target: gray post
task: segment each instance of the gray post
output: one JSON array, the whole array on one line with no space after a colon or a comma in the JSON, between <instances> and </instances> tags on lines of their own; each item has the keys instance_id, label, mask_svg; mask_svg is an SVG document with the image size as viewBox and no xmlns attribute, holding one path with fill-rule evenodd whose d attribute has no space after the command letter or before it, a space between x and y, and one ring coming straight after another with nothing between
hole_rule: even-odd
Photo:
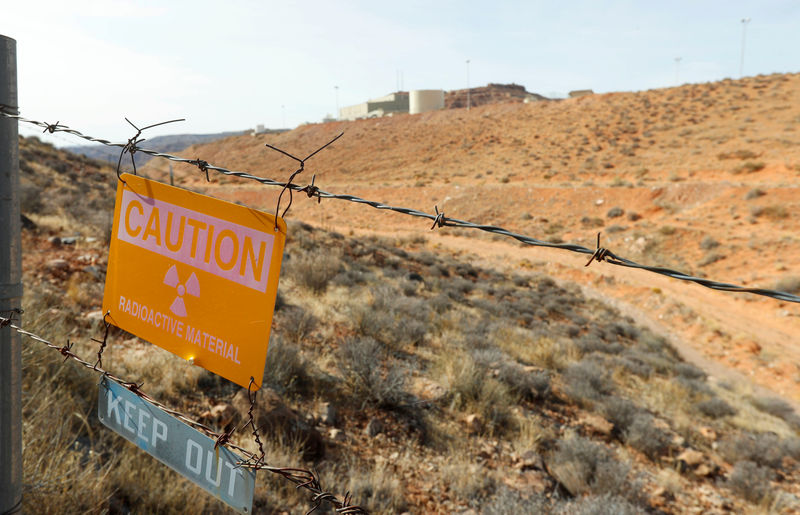
<instances>
[{"instance_id":1,"label":"gray post","mask_svg":"<svg viewBox=\"0 0 800 515\"><path fill-rule=\"evenodd\" d=\"M21 510L22 490L21 357L20 336L7 327L0 329L0 513L13 513ZM22 294L19 183L18 140L18 123L16 119L0 117L0 313L10 318L10 312L20 307ZM0 35L0 104L17 107L16 40Z\"/></svg>"}]
</instances>

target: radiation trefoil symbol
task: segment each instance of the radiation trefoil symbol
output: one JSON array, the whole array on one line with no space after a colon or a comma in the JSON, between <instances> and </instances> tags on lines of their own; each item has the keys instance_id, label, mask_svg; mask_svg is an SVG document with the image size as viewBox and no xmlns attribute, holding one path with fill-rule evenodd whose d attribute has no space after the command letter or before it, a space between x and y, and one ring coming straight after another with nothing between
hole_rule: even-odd
<instances>
[{"instance_id":1,"label":"radiation trefoil symbol","mask_svg":"<svg viewBox=\"0 0 800 515\"><path fill-rule=\"evenodd\" d=\"M188 279L184 284L180 284L179 276L175 265L172 265L168 270L165 276L163 283L169 286L177 288L177 296L170 306L170 311L177 316L182 317L187 317L186 306L183 297L186 293L196 297L200 297L200 289L199 282L194 272L192 272Z\"/></svg>"}]
</instances>

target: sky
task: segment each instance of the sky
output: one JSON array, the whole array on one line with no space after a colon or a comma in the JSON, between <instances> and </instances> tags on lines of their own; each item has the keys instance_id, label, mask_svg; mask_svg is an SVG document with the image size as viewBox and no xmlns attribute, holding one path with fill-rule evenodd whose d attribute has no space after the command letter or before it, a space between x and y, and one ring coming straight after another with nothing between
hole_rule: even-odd
<instances>
[{"instance_id":1,"label":"sky","mask_svg":"<svg viewBox=\"0 0 800 515\"><path fill-rule=\"evenodd\" d=\"M134 134L125 117L140 127L180 117L187 121L148 130L143 136L183 133L211 133L252 128L259 124L272 128L319 122L338 107L355 104L399 89L457 89L494 83L516 83L547 97L564 96L572 89L591 89L596 92L635 91L740 77L744 36L743 75L800 72L800 4L797 0L729 1L539 1L416 1L344 0L334 1L194 1L72 0L66 1L6 0L0 15L0 33L17 41L19 104L24 117L53 123L59 121L92 136L123 142ZM73 137L40 135L58 146L82 143ZM41 130L21 123L20 134L41 134Z\"/></svg>"}]
</instances>

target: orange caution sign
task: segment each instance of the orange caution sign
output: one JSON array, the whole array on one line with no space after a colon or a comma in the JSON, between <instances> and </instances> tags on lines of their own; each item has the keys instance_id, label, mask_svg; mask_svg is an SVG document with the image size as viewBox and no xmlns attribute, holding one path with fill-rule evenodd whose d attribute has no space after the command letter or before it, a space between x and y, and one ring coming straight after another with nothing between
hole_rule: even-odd
<instances>
[{"instance_id":1,"label":"orange caution sign","mask_svg":"<svg viewBox=\"0 0 800 515\"><path fill-rule=\"evenodd\" d=\"M253 376L256 387L260 387L264 370L286 232L285 221L268 214L136 176L125 174L118 186L103 305L113 324L200 366L245 387Z\"/></svg>"}]
</instances>

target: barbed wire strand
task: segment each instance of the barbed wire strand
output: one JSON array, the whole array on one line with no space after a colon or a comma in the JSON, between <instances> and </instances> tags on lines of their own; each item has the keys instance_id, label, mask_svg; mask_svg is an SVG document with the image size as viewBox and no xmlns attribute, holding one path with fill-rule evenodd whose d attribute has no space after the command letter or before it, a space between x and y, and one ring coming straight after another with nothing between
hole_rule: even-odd
<instances>
[{"instance_id":1,"label":"barbed wire strand","mask_svg":"<svg viewBox=\"0 0 800 515\"><path fill-rule=\"evenodd\" d=\"M348 491L342 499L324 490L317 475L310 470L299 468L270 466L263 461L264 451L260 447L260 456L230 442L231 432L218 433L206 425L193 419L187 415L169 407L151 397L142 390L143 384L127 381L98 366L101 362L99 358L97 362L92 363L83 359L71 350L75 342L68 341L65 345L60 346L15 324L14 319L0 316L0 330L8 328L63 355L65 362L70 359L90 370L113 380L164 412L197 429L216 441L215 446L224 445L241 453L246 459L237 463L238 467L267 471L281 476L295 484L296 488L308 490L311 494L310 499L312 506L308 513L312 513L325 502L331 504L337 513L348 514L368 514L367 509L354 504ZM91 339L95 342L101 343L101 349L107 345L107 328L103 340Z\"/></svg>"},{"instance_id":2,"label":"barbed wire strand","mask_svg":"<svg viewBox=\"0 0 800 515\"><path fill-rule=\"evenodd\" d=\"M501 227L475 223L470 221L447 217L435 207L435 214L403 207L397 207L347 194L335 194L320 189L315 185L300 186L289 181L281 182L240 171L234 171L196 159L192 160L169 154L136 147L137 151L156 157L197 166L203 171L212 170L225 175L258 182L263 185L280 187L291 191L306 192L309 197L315 196L319 199L336 199L366 205L374 208L427 219L434 222L432 229L439 227L452 227L474 229L514 239L527 245L557 249L592 256L594 261L603 261L612 265L641 270L688 282L692 282L711 289L722 291L754 294L792 303L800 303L800 296L791 293L762 288L752 288L693 276L664 267L647 266L617 255L608 249L597 248L593 250L576 244L548 242L510 231ZM48 129L52 127L55 132L65 132L86 140L110 146L125 147L128 143L113 143L107 140L92 137L63 125L52 126L43 122L27 119L16 113L16 109L0 104L0 115ZM268 145L275 150L299 161L299 159L278 148ZM309 158L327 146L327 144L307 157Z\"/></svg>"}]
</instances>

